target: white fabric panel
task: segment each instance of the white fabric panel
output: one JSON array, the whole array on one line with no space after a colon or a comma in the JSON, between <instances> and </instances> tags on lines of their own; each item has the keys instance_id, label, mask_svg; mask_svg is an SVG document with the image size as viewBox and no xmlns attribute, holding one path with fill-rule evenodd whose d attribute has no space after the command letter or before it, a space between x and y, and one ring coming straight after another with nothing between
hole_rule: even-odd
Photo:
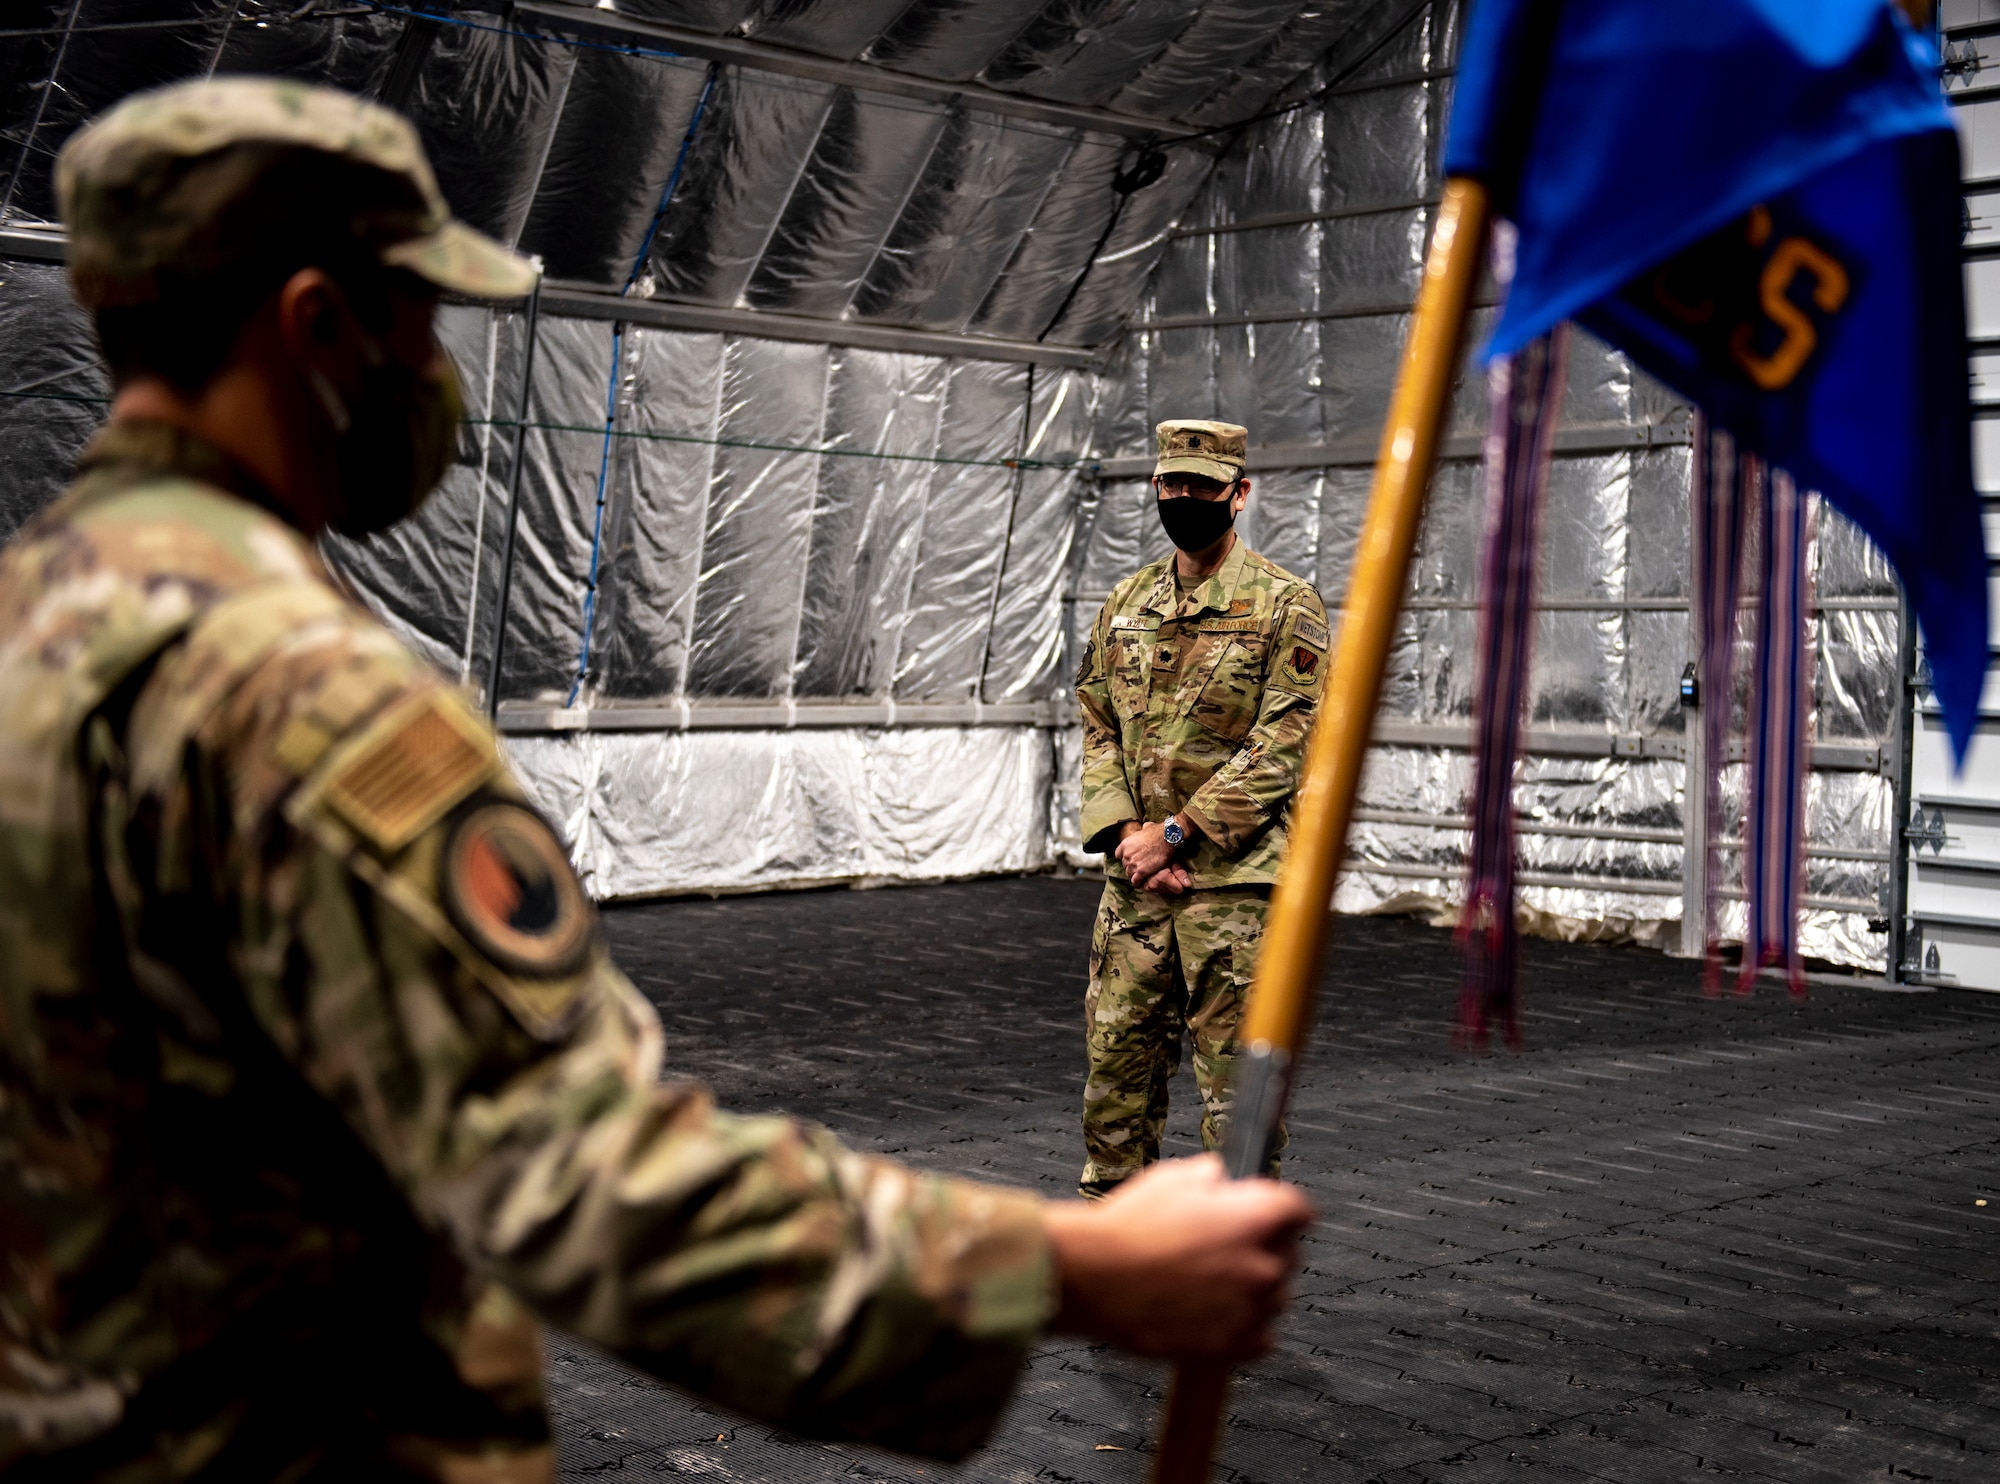
<instances>
[{"instance_id":1,"label":"white fabric panel","mask_svg":"<svg viewBox=\"0 0 2000 1484\"><path fill-rule=\"evenodd\" d=\"M598 900L690 892L720 892L869 879L932 880L1039 869L1049 863L1048 824L1053 752L1048 731L1030 727L734 732L598 733L510 738L508 752L521 778L568 839L585 885Z\"/></svg>"}]
</instances>

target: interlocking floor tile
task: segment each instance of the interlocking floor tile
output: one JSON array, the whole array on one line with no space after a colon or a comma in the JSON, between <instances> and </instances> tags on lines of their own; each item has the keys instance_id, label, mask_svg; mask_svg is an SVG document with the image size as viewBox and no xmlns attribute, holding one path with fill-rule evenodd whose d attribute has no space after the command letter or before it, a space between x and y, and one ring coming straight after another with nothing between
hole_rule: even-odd
<instances>
[{"instance_id":1,"label":"interlocking floor tile","mask_svg":"<svg viewBox=\"0 0 2000 1484\"><path fill-rule=\"evenodd\" d=\"M1703 1001L1696 966L1635 949L1525 944L1528 1045L1522 1054L1460 1055L1448 1046L1459 972L1449 935L1398 919L1338 921L1312 1050L1294 1101L1288 1169L1321 1208L1278 1352L1235 1380L1215 1478L1234 1484L1660 1484L1716 1474L1756 1480L2000 1480L2000 997L1890 994L1827 983L1797 1006L1779 990ZM793 1112L823 1121L859 1147L1066 1196L1080 1164L1081 1000L1094 884L1040 878L866 892L831 891L613 907L604 916L617 958L663 1012L673 1073L707 1079L729 1107ZM548 1375L565 1479L632 1480L684 1473L749 1484L861 1480L987 1484L1142 1484L1167 1378L1164 1368L1057 1335L1038 1345L991 1445L958 1468L795 1438L693 1401L561 1336L551 1336ZM1193 1086L1185 1071L1176 1083L1169 1152L1196 1148Z\"/></svg>"}]
</instances>

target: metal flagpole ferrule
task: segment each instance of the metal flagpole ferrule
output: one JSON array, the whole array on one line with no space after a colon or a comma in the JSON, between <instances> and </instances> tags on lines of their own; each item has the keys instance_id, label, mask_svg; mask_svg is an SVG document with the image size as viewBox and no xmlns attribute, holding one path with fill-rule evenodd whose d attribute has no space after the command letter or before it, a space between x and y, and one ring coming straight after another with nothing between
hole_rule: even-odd
<instances>
[{"instance_id":1,"label":"metal flagpole ferrule","mask_svg":"<svg viewBox=\"0 0 2000 1484\"><path fill-rule=\"evenodd\" d=\"M1442 430L1457 378L1472 295L1479 278L1489 222L1488 191L1477 181L1455 176L1446 184L1378 458L1372 490L1326 685L1293 811L1289 845L1276 888L1244 1025L1225 1159L1231 1176L1244 1179L1261 1171L1285 1107L1310 1017L1332 896ZM1154 1484L1205 1484L1226 1394L1227 1370L1219 1365L1185 1365L1176 1372L1152 1474Z\"/></svg>"},{"instance_id":2,"label":"metal flagpole ferrule","mask_svg":"<svg viewBox=\"0 0 2000 1484\"><path fill-rule=\"evenodd\" d=\"M1223 1160L1231 1179L1251 1179L1263 1171L1282 1113L1291 1060L1290 1052L1261 1039L1245 1047L1237 1059L1233 1077L1233 1096L1223 1140Z\"/></svg>"}]
</instances>

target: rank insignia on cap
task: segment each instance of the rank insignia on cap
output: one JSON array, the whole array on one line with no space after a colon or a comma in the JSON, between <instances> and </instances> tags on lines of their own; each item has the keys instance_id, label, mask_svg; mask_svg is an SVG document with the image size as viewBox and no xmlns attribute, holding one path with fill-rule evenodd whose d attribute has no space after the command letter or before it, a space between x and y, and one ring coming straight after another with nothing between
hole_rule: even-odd
<instances>
[{"instance_id":1,"label":"rank insignia on cap","mask_svg":"<svg viewBox=\"0 0 2000 1484\"><path fill-rule=\"evenodd\" d=\"M576 973L587 962L593 938L593 916L563 849L550 827L528 808L509 802L480 805L455 824L446 843L441 866L441 898L453 921L469 942L501 969L529 978L552 978Z\"/></svg>"}]
</instances>

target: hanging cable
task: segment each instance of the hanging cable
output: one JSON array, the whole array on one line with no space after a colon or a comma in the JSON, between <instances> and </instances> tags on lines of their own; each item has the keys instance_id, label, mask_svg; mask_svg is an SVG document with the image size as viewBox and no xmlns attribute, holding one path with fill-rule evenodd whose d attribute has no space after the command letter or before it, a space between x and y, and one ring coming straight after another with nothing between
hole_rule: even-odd
<instances>
[{"instance_id":1,"label":"hanging cable","mask_svg":"<svg viewBox=\"0 0 2000 1484\"><path fill-rule=\"evenodd\" d=\"M1114 199L1113 207L1092 249L1057 308L1036 338L1037 343L1043 342L1061 321L1076 298L1115 230L1130 197L1138 191L1157 182L1163 176L1168 163L1168 156L1158 143L1148 140L1129 150L1122 156L1111 183Z\"/></svg>"},{"instance_id":2,"label":"hanging cable","mask_svg":"<svg viewBox=\"0 0 2000 1484\"><path fill-rule=\"evenodd\" d=\"M601 547L611 453L613 447L625 322L617 321L613 330L611 365L594 510L592 543L577 666L566 704L573 707L588 677L600 581ZM628 297L647 266L655 236L676 193L694 141L721 72L721 64L713 61L707 69L704 84L686 129L673 166L619 296Z\"/></svg>"},{"instance_id":3,"label":"hanging cable","mask_svg":"<svg viewBox=\"0 0 2000 1484\"><path fill-rule=\"evenodd\" d=\"M524 40L544 42L578 49L665 60L683 60L685 54L664 49L628 44L601 42L473 21L452 15L387 4L377 0L361 0L365 10L433 21L446 25ZM362 9L345 13L365 13Z\"/></svg>"}]
</instances>

